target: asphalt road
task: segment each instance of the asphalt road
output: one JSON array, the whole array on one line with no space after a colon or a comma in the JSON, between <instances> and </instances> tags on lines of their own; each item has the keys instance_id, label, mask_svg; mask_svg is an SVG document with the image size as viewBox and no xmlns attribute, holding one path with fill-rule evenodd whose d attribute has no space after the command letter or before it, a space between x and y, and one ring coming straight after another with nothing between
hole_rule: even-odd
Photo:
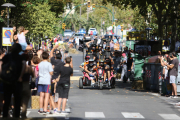
<instances>
[{"instance_id":1,"label":"asphalt road","mask_svg":"<svg viewBox=\"0 0 180 120\"><path fill-rule=\"evenodd\" d=\"M180 98L174 99L168 98L160 95L156 93L152 93L148 91L143 91L145 90L140 91L131 89L131 83L125 83L119 82L121 81L116 82L116 88L114 89L107 89L99 90L98 88L94 88L88 87L83 89L79 89L79 81L77 80L73 80L75 81L71 81L71 89L70 89L68 105L67 109L71 111L71 113L66 116L59 115L43 116L38 115L37 110L28 110L28 117L51 117L60 120L60 119L81 120L87 120L91 119L94 120L134 120L132 119L139 120L180 120L180 107L179 107L174 103L180 102ZM72 54L73 59L74 69L74 75L79 76L81 75L81 72L77 70L79 70L79 66L82 62L82 54L74 54L73 56Z\"/></svg>"}]
</instances>

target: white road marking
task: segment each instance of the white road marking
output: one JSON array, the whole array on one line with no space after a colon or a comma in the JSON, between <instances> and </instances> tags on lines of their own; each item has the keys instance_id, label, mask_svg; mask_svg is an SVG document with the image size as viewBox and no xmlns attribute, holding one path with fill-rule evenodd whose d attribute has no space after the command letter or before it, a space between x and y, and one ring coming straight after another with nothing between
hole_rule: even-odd
<instances>
[{"instance_id":1,"label":"white road marking","mask_svg":"<svg viewBox=\"0 0 180 120\"><path fill-rule=\"evenodd\" d=\"M161 96L157 93L150 93L155 96Z\"/></svg>"},{"instance_id":2,"label":"white road marking","mask_svg":"<svg viewBox=\"0 0 180 120\"><path fill-rule=\"evenodd\" d=\"M66 112L70 112L70 108L66 108L65 110Z\"/></svg>"},{"instance_id":3,"label":"white road marking","mask_svg":"<svg viewBox=\"0 0 180 120\"><path fill-rule=\"evenodd\" d=\"M88 118L105 118L105 116L103 112L85 112L85 117Z\"/></svg>"},{"instance_id":4,"label":"white road marking","mask_svg":"<svg viewBox=\"0 0 180 120\"><path fill-rule=\"evenodd\" d=\"M27 111L26 116L28 116L29 115L31 111Z\"/></svg>"},{"instance_id":5,"label":"white road marking","mask_svg":"<svg viewBox=\"0 0 180 120\"><path fill-rule=\"evenodd\" d=\"M66 114L47 114L46 117L65 117L69 114L68 113Z\"/></svg>"},{"instance_id":6,"label":"white road marking","mask_svg":"<svg viewBox=\"0 0 180 120\"><path fill-rule=\"evenodd\" d=\"M166 120L180 120L180 117L178 115L174 114L159 114L160 116Z\"/></svg>"},{"instance_id":7,"label":"white road marking","mask_svg":"<svg viewBox=\"0 0 180 120\"><path fill-rule=\"evenodd\" d=\"M125 112L121 112L124 117L127 118L140 118L144 119L144 117L139 113Z\"/></svg>"},{"instance_id":8,"label":"white road marking","mask_svg":"<svg viewBox=\"0 0 180 120\"><path fill-rule=\"evenodd\" d=\"M78 70L73 70L74 73L78 73L80 71Z\"/></svg>"}]
</instances>

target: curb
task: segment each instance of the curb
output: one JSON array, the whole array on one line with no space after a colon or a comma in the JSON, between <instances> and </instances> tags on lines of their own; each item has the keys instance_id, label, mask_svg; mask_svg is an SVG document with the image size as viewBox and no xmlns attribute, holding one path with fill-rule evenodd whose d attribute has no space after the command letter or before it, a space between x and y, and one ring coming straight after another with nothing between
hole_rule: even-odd
<instances>
[{"instance_id":1,"label":"curb","mask_svg":"<svg viewBox=\"0 0 180 120\"><path fill-rule=\"evenodd\" d=\"M76 81L74 80L79 80L80 77L83 77L81 76L73 76L69 78L71 79L69 80Z\"/></svg>"}]
</instances>

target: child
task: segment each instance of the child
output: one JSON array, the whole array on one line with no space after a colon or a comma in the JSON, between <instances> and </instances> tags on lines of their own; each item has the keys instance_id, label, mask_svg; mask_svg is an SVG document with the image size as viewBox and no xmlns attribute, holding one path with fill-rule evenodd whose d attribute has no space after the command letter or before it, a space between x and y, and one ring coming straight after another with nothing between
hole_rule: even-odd
<instances>
[{"instance_id":1,"label":"child","mask_svg":"<svg viewBox=\"0 0 180 120\"><path fill-rule=\"evenodd\" d=\"M48 62L49 56L50 55L46 52L43 52L42 55L43 60L42 61L39 65L39 74L38 89L39 94L40 92L40 97L39 101L40 109L38 112L41 114L45 114L49 113L47 111L48 104L50 93L51 77L51 76L53 73L53 69L51 63ZM43 108L43 104L44 102L44 106Z\"/></svg>"},{"instance_id":2,"label":"child","mask_svg":"<svg viewBox=\"0 0 180 120\"><path fill-rule=\"evenodd\" d=\"M30 31L26 30L25 29L23 26L20 26L18 29L18 35L17 33L18 39L18 41L21 46L23 51L26 50L32 50L32 47L29 45L27 45L25 35L26 34ZM19 53L22 54L22 53L23 52Z\"/></svg>"}]
</instances>

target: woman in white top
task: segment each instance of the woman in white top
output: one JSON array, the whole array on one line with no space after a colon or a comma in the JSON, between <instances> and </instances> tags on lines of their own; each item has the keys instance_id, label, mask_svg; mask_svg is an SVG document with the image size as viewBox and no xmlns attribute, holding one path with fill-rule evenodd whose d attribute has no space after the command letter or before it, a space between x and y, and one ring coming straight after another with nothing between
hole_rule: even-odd
<instances>
[{"instance_id":1,"label":"woman in white top","mask_svg":"<svg viewBox=\"0 0 180 120\"><path fill-rule=\"evenodd\" d=\"M32 50L32 47L29 45L27 45L26 38L25 39L25 34L26 34L30 31L26 30L25 29L23 26L20 26L18 29L18 35L17 33L19 43L21 46L23 51L26 50Z\"/></svg>"}]
</instances>

